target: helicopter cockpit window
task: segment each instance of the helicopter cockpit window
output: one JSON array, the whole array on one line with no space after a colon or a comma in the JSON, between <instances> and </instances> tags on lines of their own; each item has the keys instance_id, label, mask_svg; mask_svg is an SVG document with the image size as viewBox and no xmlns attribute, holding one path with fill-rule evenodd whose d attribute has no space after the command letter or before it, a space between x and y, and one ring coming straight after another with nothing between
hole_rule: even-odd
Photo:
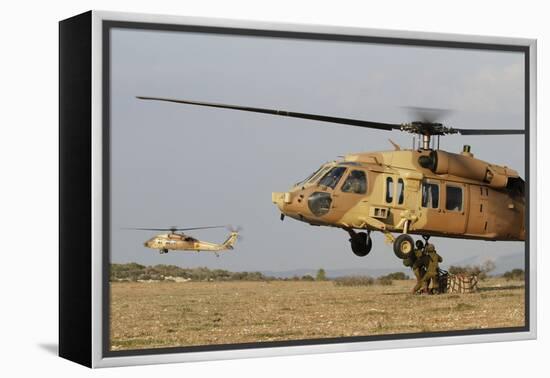
<instances>
[{"instance_id":1,"label":"helicopter cockpit window","mask_svg":"<svg viewBox=\"0 0 550 378\"><path fill-rule=\"evenodd\" d=\"M357 170L353 170L349 175L342 186L341 191L348 193L365 194L366 192L367 184L365 172Z\"/></svg>"},{"instance_id":2,"label":"helicopter cockpit window","mask_svg":"<svg viewBox=\"0 0 550 378\"><path fill-rule=\"evenodd\" d=\"M295 184L295 186L299 186L307 183L308 182L312 182L314 178L318 178L323 170L324 171L325 171L324 166L321 166L321 167L308 176L303 180Z\"/></svg>"},{"instance_id":3,"label":"helicopter cockpit window","mask_svg":"<svg viewBox=\"0 0 550 378\"><path fill-rule=\"evenodd\" d=\"M451 186L446 186L446 210L453 211L462 211L463 207L463 195L461 187Z\"/></svg>"},{"instance_id":4,"label":"helicopter cockpit window","mask_svg":"<svg viewBox=\"0 0 550 378\"><path fill-rule=\"evenodd\" d=\"M386 194L385 198L387 203L389 203L393 202L394 187L393 186L393 178L391 177L387 177L386 180Z\"/></svg>"},{"instance_id":5,"label":"helicopter cockpit window","mask_svg":"<svg viewBox=\"0 0 550 378\"><path fill-rule=\"evenodd\" d=\"M422 207L429 208L439 208L439 184L424 182L422 186Z\"/></svg>"},{"instance_id":6,"label":"helicopter cockpit window","mask_svg":"<svg viewBox=\"0 0 550 378\"><path fill-rule=\"evenodd\" d=\"M334 189L337 184L340 180L347 168L343 167L334 167L328 171L319 182L319 185L325 186Z\"/></svg>"},{"instance_id":7,"label":"helicopter cockpit window","mask_svg":"<svg viewBox=\"0 0 550 378\"><path fill-rule=\"evenodd\" d=\"M307 180L308 183L314 183L318 181L320 177L326 173L328 171L329 167L323 166L318 170L308 179Z\"/></svg>"},{"instance_id":8,"label":"helicopter cockpit window","mask_svg":"<svg viewBox=\"0 0 550 378\"><path fill-rule=\"evenodd\" d=\"M398 204L403 204L404 200L404 183L403 179L399 178L397 184L397 188Z\"/></svg>"}]
</instances>

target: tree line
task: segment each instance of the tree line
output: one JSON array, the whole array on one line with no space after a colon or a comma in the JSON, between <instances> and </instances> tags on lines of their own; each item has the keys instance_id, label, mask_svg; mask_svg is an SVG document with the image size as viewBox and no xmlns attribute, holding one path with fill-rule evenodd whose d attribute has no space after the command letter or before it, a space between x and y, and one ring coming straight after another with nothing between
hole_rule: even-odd
<instances>
[{"instance_id":1,"label":"tree line","mask_svg":"<svg viewBox=\"0 0 550 378\"><path fill-rule=\"evenodd\" d=\"M352 276L333 278L328 278L324 269L319 269L314 277L309 274L287 278L268 276L260 272L233 272L222 269L210 269L206 267L184 268L174 265L166 265L162 264L151 266L147 266L136 263L117 264L113 263L110 270L110 281L128 281L132 282L143 281L174 281L180 279L195 281L308 281L332 281L339 286L359 286L376 284L389 285L396 280L406 280L410 278L407 274L400 272L389 273L376 279L368 276ZM494 265L486 264L480 266L467 266L463 267L451 266L449 272L455 274L462 273L479 274L483 280L490 271L494 269ZM508 280L524 280L524 271L519 268L502 274Z\"/></svg>"},{"instance_id":2,"label":"tree line","mask_svg":"<svg viewBox=\"0 0 550 378\"><path fill-rule=\"evenodd\" d=\"M210 269L205 267L191 268L184 268L173 265L163 265L147 266L135 263L129 263L125 264L111 264L110 277L110 281L131 281L131 282L152 280L157 281L171 280L178 278L195 281L260 281L274 279L274 278L266 276L260 272L232 272L221 269Z\"/></svg>"}]
</instances>

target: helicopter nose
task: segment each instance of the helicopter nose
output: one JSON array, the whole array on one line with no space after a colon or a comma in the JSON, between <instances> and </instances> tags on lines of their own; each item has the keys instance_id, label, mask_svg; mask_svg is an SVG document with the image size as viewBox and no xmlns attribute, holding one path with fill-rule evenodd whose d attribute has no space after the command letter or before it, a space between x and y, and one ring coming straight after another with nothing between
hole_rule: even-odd
<instances>
[{"instance_id":1,"label":"helicopter nose","mask_svg":"<svg viewBox=\"0 0 550 378\"><path fill-rule=\"evenodd\" d=\"M281 215L289 216L293 218L300 217L305 211L304 206L303 195L297 196L297 193L289 192L272 192L272 202L280 209ZM280 219L284 219L284 216Z\"/></svg>"},{"instance_id":2,"label":"helicopter nose","mask_svg":"<svg viewBox=\"0 0 550 378\"><path fill-rule=\"evenodd\" d=\"M273 192L272 195L272 202L277 205L278 208L282 211L283 211L284 201L284 194L286 193L277 192Z\"/></svg>"}]
</instances>

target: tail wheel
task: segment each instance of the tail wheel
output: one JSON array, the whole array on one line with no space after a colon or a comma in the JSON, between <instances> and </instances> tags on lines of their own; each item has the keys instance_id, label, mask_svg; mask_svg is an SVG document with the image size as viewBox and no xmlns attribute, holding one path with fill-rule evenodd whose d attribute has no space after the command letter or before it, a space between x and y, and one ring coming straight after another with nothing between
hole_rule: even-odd
<instances>
[{"instance_id":1,"label":"tail wheel","mask_svg":"<svg viewBox=\"0 0 550 378\"><path fill-rule=\"evenodd\" d=\"M411 236L407 234L402 234L397 237L394 242L393 246L394 252L397 257L401 259L406 259L413 255L414 249L414 242Z\"/></svg>"},{"instance_id":2,"label":"tail wheel","mask_svg":"<svg viewBox=\"0 0 550 378\"><path fill-rule=\"evenodd\" d=\"M369 254L372 248L372 240L368 234L364 232L360 232L353 235L350 239L351 247L353 252L356 256L363 257Z\"/></svg>"}]
</instances>

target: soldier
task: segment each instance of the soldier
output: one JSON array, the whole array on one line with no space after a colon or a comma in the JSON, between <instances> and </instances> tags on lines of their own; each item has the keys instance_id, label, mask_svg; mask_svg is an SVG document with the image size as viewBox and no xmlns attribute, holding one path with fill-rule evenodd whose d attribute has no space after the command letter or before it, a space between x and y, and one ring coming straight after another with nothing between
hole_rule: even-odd
<instances>
[{"instance_id":1,"label":"soldier","mask_svg":"<svg viewBox=\"0 0 550 378\"><path fill-rule=\"evenodd\" d=\"M425 266L419 261L424 253L424 243L420 240L416 240L416 247L411 257L409 257L407 263L403 262L406 266L410 266L416 278L416 284L411 292L414 294L419 290L416 288L422 279L422 277L426 271Z\"/></svg>"},{"instance_id":2,"label":"soldier","mask_svg":"<svg viewBox=\"0 0 550 378\"><path fill-rule=\"evenodd\" d=\"M432 293L439 293L439 263L443 261L442 256L438 255L433 244L426 244L426 251L428 259L428 265L427 263L426 273L423 278L422 281L426 283L425 292L428 287L431 280L432 282Z\"/></svg>"},{"instance_id":3,"label":"soldier","mask_svg":"<svg viewBox=\"0 0 550 378\"><path fill-rule=\"evenodd\" d=\"M415 294L422 288L423 292L427 292L428 282L425 278L426 277L427 267L429 263L429 257L425 252L425 248L421 240L416 242L416 247L414 251L414 257L415 259L412 265L413 271L417 280L416 285L412 288L412 293Z\"/></svg>"}]
</instances>

